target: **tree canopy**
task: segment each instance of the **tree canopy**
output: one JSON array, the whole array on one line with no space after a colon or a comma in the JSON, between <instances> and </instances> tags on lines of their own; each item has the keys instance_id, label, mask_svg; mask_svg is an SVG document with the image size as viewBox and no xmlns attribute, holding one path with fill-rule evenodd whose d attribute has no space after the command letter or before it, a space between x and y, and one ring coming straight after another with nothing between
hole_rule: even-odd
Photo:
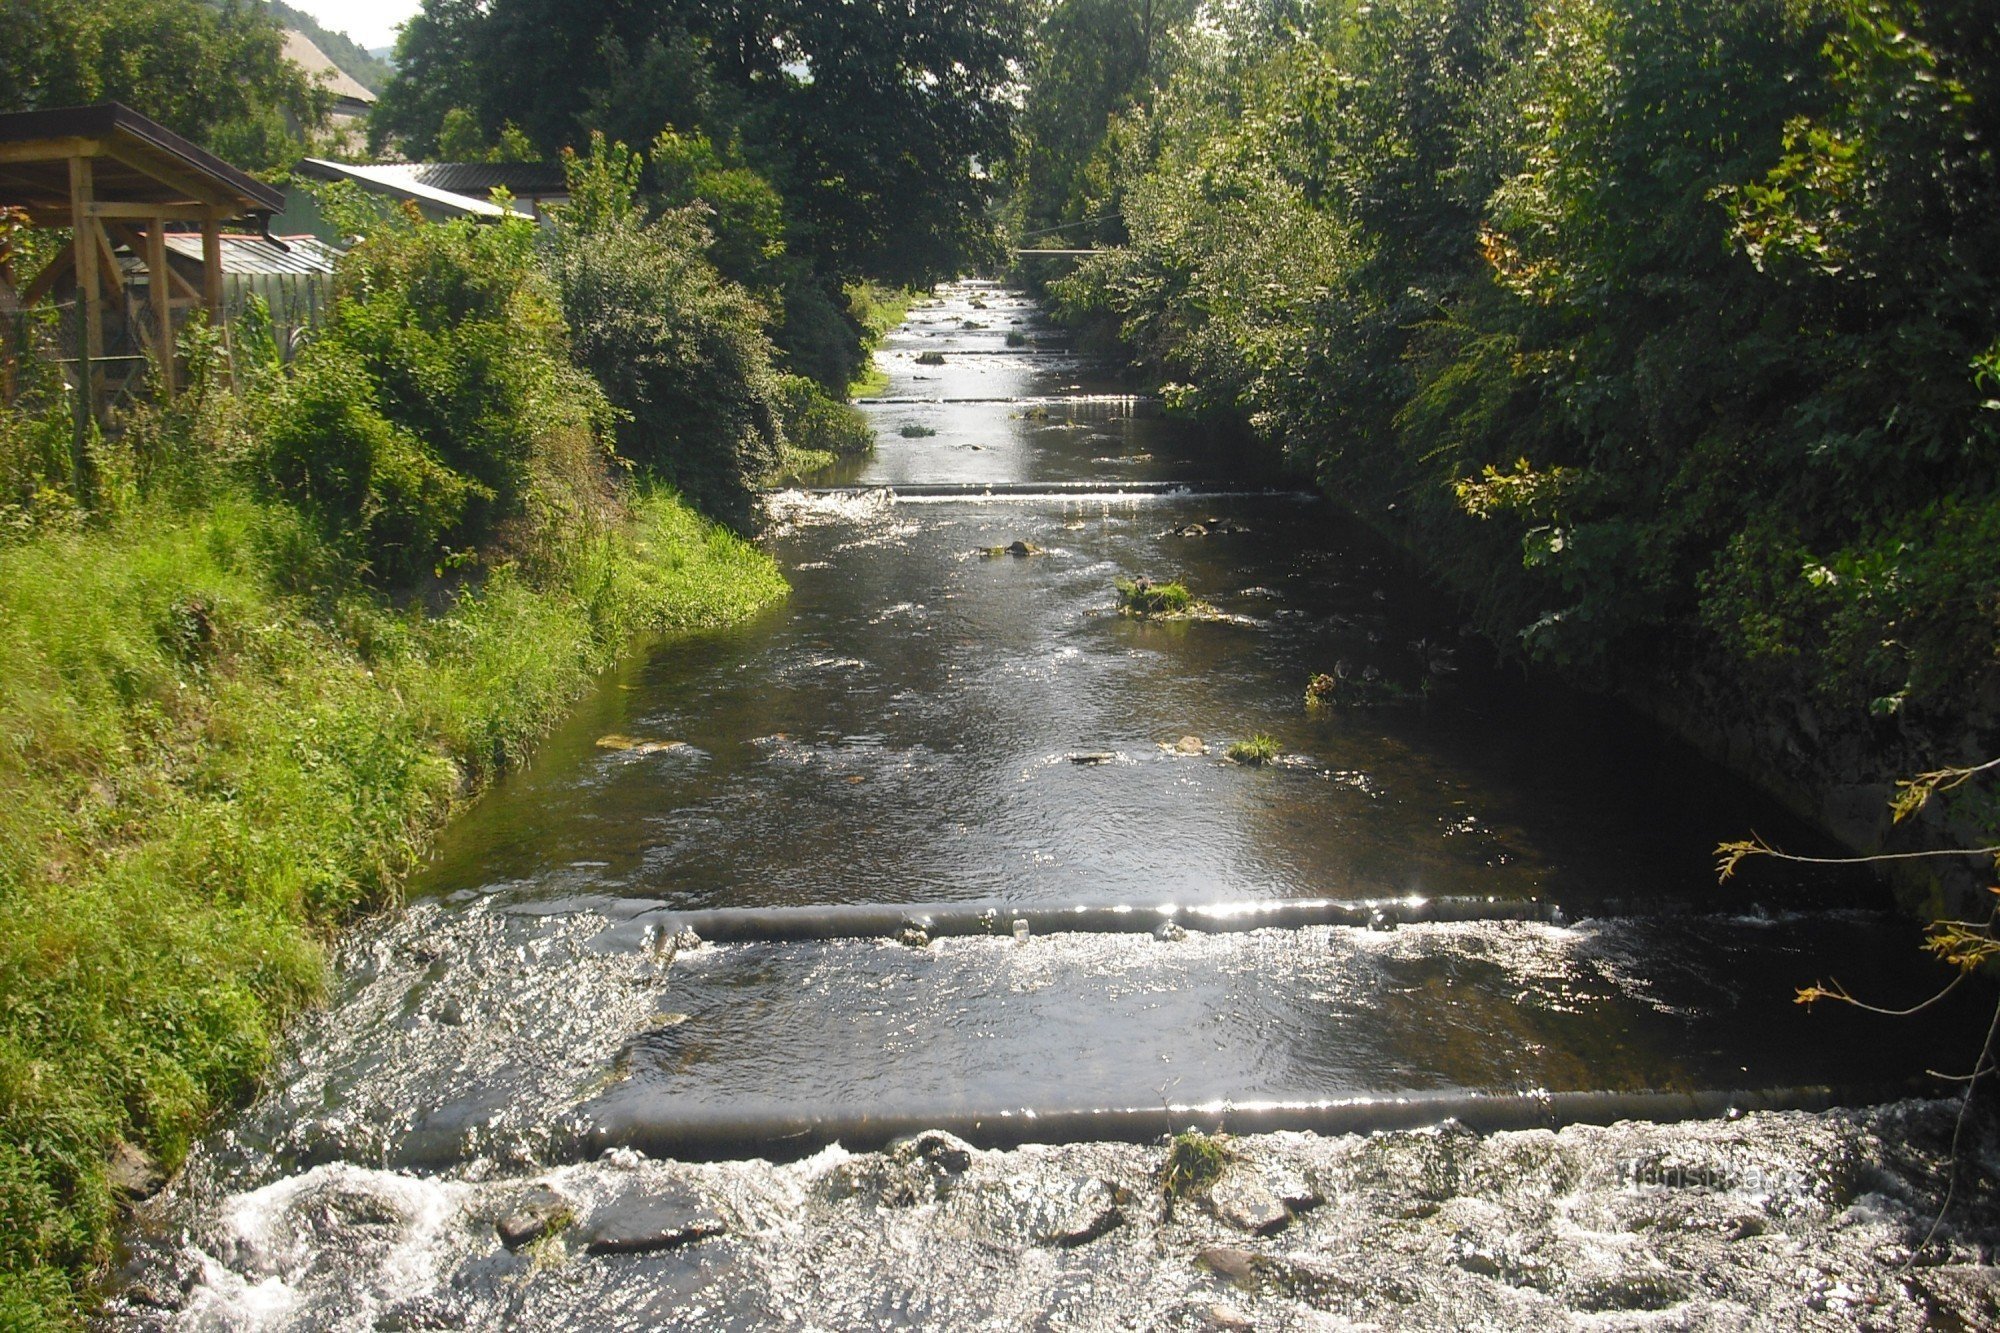
<instances>
[{"instance_id":1,"label":"tree canopy","mask_svg":"<svg viewBox=\"0 0 2000 1333\"><path fill-rule=\"evenodd\" d=\"M258 169L286 166L297 156L298 133L321 125L330 99L284 56L283 32L263 5L222 0L10 0L0 31L0 110L19 111L118 100L241 166Z\"/></svg>"},{"instance_id":2,"label":"tree canopy","mask_svg":"<svg viewBox=\"0 0 2000 1333\"><path fill-rule=\"evenodd\" d=\"M398 46L398 76L386 90L371 127L378 143L397 138L413 156L433 153L453 111L468 112L489 141L515 125L546 155L583 143L593 129L632 145L648 144L664 129L704 135L765 179L784 202L787 246L830 283L865 277L901 284L936 281L989 253L993 170L1011 148L1007 87L1021 19L1020 0L865 0L834 6L798 0L752 5L723 0L427 0Z\"/></svg>"}]
</instances>

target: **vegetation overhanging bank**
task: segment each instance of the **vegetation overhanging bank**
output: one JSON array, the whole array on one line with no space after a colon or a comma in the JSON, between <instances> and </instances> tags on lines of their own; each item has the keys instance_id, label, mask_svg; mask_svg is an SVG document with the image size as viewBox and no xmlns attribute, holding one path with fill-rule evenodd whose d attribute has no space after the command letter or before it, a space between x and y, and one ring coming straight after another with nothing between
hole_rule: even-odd
<instances>
[{"instance_id":1,"label":"vegetation overhanging bank","mask_svg":"<svg viewBox=\"0 0 2000 1333\"><path fill-rule=\"evenodd\" d=\"M1975 0L1414 0L1227 9L1064 0L1047 21L1025 108L1019 222L1024 233L1105 250L1051 283L1070 320L1099 326L1153 366L1173 407L1245 420L1333 496L1410 546L1467 599L1482 630L1527 658L1634 699L1773 788L1860 850L1881 845L1894 779L1992 757L2000 728L2000 181L2000 47L1987 8ZM1969 787L1923 817L1916 841L1972 847L1994 842L1995 802ZM1953 908L1984 897L1971 858ZM1943 907L1928 864L1915 892Z\"/></svg>"},{"instance_id":2,"label":"vegetation overhanging bank","mask_svg":"<svg viewBox=\"0 0 2000 1333\"><path fill-rule=\"evenodd\" d=\"M0 414L0 717L0 1305L0 1326L61 1322L109 1250L120 1184L178 1160L211 1111L252 1088L286 1014L320 992L328 932L355 913L389 904L444 820L527 748L636 636L726 625L785 593L771 560L688 505L661 477L676 477L725 513L819 426L795 414L800 400L839 430L843 407L785 384L745 301L701 257L706 235L676 218L643 220L599 152L575 169L579 197L594 202L543 234L531 222L420 224L391 213L354 217L368 237L341 260L334 314L290 366L249 317L235 325L233 370L216 333L197 321L183 337L188 391L129 412L117 437L91 436L84 479L72 474L73 405L50 371L25 364L20 404ZM603 387L585 368L598 358L636 368ZM650 429L664 399L677 433Z\"/></svg>"}]
</instances>

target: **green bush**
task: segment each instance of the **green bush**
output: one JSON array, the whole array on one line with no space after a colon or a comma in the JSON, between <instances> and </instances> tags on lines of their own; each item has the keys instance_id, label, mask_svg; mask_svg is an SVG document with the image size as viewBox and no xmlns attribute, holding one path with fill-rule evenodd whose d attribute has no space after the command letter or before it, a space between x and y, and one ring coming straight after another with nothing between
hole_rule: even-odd
<instances>
[{"instance_id":1,"label":"green bush","mask_svg":"<svg viewBox=\"0 0 2000 1333\"><path fill-rule=\"evenodd\" d=\"M1361 23L1337 5L1297 22L1241 12L1212 33L1179 32L1175 73L1156 97L1118 108L1089 142L1059 136L1028 147L1030 207L1069 218L1088 200L1113 201L1125 240L1054 285L1070 319L1114 328L1167 384L1169 404L1252 426L1347 505L1420 552L1494 638L1586 682L1676 692L1708 680L1750 727L1806 698L1863 751L1882 742L1869 716L1910 707L1934 720L1987 711L2000 637L1990 574L2000 451L2000 184L1989 147L2000 126L2000 44L1981 0L1377 0ZM1921 745L1959 746L1949 721ZM1076 75L1081 47L1049 56ZM1063 105L1031 89L1029 108Z\"/></svg>"},{"instance_id":2,"label":"green bush","mask_svg":"<svg viewBox=\"0 0 2000 1333\"><path fill-rule=\"evenodd\" d=\"M379 585L402 586L450 566L539 511L573 508L574 497L534 496L537 485L590 485L588 464L610 415L597 388L569 364L566 334L553 289L538 267L533 224L520 220L485 226L468 221L382 227L342 259L333 316L265 406L261 463L268 487L310 516L334 546Z\"/></svg>"},{"instance_id":3,"label":"green bush","mask_svg":"<svg viewBox=\"0 0 2000 1333\"><path fill-rule=\"evenodd\" d=\"M1281 752L1281 747L1276 738L1264 733L1258 733L1232 743L1226 751L1226 757L1236 763L1251 766L1260 766L1275 760Z\"/></svg>"},{"instance_id":4,"label":"green bush","mask_svg":"<svg viewBox=\"0 0 2000 1333\"><path fill-rule=\"evenodd\" d=\"M548 260L579 363L590 371L620 414L617 436L620 454L668 479L704 510L735 524L748 523L755 488L779 468L783 438L780 386L758 307L742 289L722 279L706 257L708 236L697 214L682 209L646 222L634 202L637 156L597 136L590 157L569 157L573 203L549 234Z\"/></svg>"},{"instance_id":5,"label":"green bush","mask_svg":"<svg viewBox=\"0 0 2000 1333\"><path fill-rule=\"evenodd\" d=\"M1157 583L1144 577L1134 580L1118 579L1115 584L1120 610L1131 615L1144 616L1180 613L1189 610L1194 604L1192 595L1183 583L1177 582Z\"/></svg>"},{"instance_id":6,"label":"green bush","mask_svg":"<svg viewBox=\"0 0 2000 1333\"><path fill-rule=\"evenodd\" d=\"M841 458L867 454L874 447L874 433L865 415L848 404L834 400L814 381L798 375L780 376L778 385L781 416L787 442L800 450L821 451Z\"/></svg>"}]
</instances>

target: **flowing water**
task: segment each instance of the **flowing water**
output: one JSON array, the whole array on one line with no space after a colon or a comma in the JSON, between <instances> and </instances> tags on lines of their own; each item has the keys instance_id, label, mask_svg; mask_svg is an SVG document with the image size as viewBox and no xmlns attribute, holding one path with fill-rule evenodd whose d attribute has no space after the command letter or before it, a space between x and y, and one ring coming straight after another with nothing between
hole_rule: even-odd
<instances>
[{"instance_id":1,"label":"flowing water","mask_svg":"<svg viewBox=\"0 0 2000 1333\"><path fill-rule=\"evenodd\" d=\"M1921 1027L1792 1001L1794 987L1832 975L1858 993L1904 1001L1935 979L1866 885L1753 868L1720 889L1710 851L1753 827L1783 844L1813 840L1736 783L1621 709L1522 679L1365 528L1073 355L1020 294L964 283L919 309L878 354L891 388L865 405L880 442L829 489L772 495L765 543L793 581L791 599L742 627L659 645L610 675L536 758L455 825L407 911L353 932L330 1005L301 1022L266 1094L199 1147L179 1182L141 1213L116 1319L188 1327L1157 1326L1214 1316L1197 1281L1235 1281L1142 1236L1192 1224L1138 1203L1167 1127L1385 1129L1453 1116L1486 1128L1726 1105L1709 1094L1854 1085L1891 1091L1976 1045L1976 1002ZM1417 1136L1293 1139L1257 1149L1286 1219L1356 1227L1344 1142L1469 1161L1498 1142ZM1815 1181L1844 1150L1823 1120L1778 1118L1729 1141ZM1180 578L1208 610L1170 623L1119 614L1115 579ZM1270 1327L1329 1303L1256 1269ZM1406 1273L1405 1309L1499 1309ZM508 1214L557 1218L551 1240L509 1250L493 1229ZM1276 760L1234 764L1226 747L1257 732L1277 739ZM1590 1310L1599 1275L1543 1294L1565 1311ZM1558 1151L1613 1160L1601 1141L1569 1128ZM958 1134L849 1158L931 1124ZM1336 702L1308 708L1309 679L1337 675ZM1610 1305L1659 1305L1643 1282ZM1806 1208L1766 1190L1766 1213Z\"/></svg>"}]
</instances>

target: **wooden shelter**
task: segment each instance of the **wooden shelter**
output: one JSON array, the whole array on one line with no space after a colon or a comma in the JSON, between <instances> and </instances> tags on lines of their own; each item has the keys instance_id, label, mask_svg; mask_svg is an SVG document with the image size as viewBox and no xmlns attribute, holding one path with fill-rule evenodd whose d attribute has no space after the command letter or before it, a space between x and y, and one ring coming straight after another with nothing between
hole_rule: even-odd
<instances>
[{"instance_id":1,"label":"wooden shelter","mask_svg":"<svg viewBox=\"0 0 2000 1333\"><path fill-rule=\"evenodd\" d=\"M127 275L114 254L121 243L140 259L146 278L148 310L131 332L156 361L169 392L175 387L174 310L200 306L219 322L223 299L222 226L232 222L262 227L285 206L284 195L120 103L0 114L0 207L21 210L32 226L69 229L70 241L25 290L18 288L11 267L0 256L0 312L20 311L43 301L61 286L73 283L82 329L74 361L80 403L95 417L109 401L116 364L126 364L126 381L143 368L144 353L107 360L105 340L107 317L124 322ZM200 233L203 257L200 288L168 262L169 229Z\"/></svg>"}]
</instances>

